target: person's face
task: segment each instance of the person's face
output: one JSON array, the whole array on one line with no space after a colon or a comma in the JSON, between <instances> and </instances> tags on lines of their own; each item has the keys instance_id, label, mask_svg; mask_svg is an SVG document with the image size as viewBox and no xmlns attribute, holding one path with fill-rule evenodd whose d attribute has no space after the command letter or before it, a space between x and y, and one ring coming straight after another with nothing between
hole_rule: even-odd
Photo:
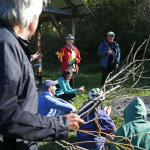
<instances>
[{"instance_id":1,"label":"person's face","mask_svg":"<svg viewBox=\"0 0 150 150\"><path fill-rule=\"evenodd\" d=\"M53 85L50 87L50 90L53 94L54 96L55 94L56 89L57 89L55 85Z\"/></svg>"},{"instance_id":2,"label":"person's face","mask_svg":"<svg viewBox=\"0 0 150 150\"><path fill-rule=\"evenodd\" d=\"M32 22L30 24L29 29L30 33L28 39L30 39L35 32L38 26L39 18L40 17L34 16Z\"/></svg>"},{"instance_id":3,"label":"person's face","mask_svg":"<svg viewBox=\"0 0 150 150\"><path fill-rule=\"evenodd\" d=\"M114 37L110 35L108 35L107 38L108 42L112 43L115 38L116 37Z\"/></svg>"},{"instance_id":4,"label":"person's face","mask_svg":"<svg viewBox=\"0 0 150 150\"><path fill-rule=\"evenodd\" d=\"M72 74L68 74L66 77L66 79L67 81L71 79L72 78Z\"/></svg>"},{"instance_id":5,"label":"person's face","mask_svg":"<svg viewBox=\"0 0 150 150\"><path fill-rule=\"evenodd\" d=\"M72 45L74 40L68 39L67 38L66 42L68 46L71 46Z\"/></svg>"}]
</instances>

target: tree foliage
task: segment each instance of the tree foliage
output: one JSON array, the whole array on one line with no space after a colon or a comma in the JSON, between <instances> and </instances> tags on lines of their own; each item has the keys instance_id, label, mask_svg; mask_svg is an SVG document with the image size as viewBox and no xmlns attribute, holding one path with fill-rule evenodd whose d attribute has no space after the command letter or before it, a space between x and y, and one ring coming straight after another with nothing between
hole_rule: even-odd
<instances>
[{"instance_id":1,"label":"tree foliage","mask_svg":"<svg viewBox=\"0 0 150 150\"><path fill-rule=\"evenodd\" d=\"M126 57L132 46L135 40L137 48L144 40L148 38L149 32L150 31L149 22L150 17L149 8L150 3L149 0L87 0L86 2L96 17L90 16L84 18L84 21L79 18L76 18L76 47L80 50L82 59L83 61L87 61L91 60L94 61L98 61L97 50L101 42L103 42L106 38L106 34L109 30L115 32L116 36L115 40L119 43L121 50L122 54L122 58ZM41 32L42 36L42 43L41 45L43 54L47 60L56 59L55 52L59 50L64 46L65 42L50 22L42 24ZM66 34L69 32L69 20L61 20L61 25ZM35 39L33 38L30 45L35 52Z\"/></svg>"}]
</instances>

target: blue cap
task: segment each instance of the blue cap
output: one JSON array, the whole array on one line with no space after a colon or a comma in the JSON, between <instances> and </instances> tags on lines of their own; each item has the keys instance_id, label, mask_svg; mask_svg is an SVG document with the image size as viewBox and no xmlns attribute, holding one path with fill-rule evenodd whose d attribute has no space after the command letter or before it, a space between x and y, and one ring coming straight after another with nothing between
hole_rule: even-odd
<instances>
[{"instance_id":1,"label":"blue cap","mask_svg":"<svg viewBox=\"0 0 150 150\"><path fill-rule=\"evenodd\" d=\"M42 83L42 87L41 88L46 90L53 85L54 85L58 84L58 80L53 81L51 80L46 80Z\"/></svg>"}]
</instances>

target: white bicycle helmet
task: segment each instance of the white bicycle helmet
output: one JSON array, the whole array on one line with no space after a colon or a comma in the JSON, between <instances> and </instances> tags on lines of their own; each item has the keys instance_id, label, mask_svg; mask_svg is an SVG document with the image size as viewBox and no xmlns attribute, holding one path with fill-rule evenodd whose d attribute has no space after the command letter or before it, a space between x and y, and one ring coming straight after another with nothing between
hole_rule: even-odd
<instances>
[{"instance_id":1,"label":"white bicycle helmet","mask_svg":"<svg viewBox=\"0 0 150 150\"><path fill-rule=\"evenodd\" d=\"M115 37L115 33L111 31L107 33L107 36L110 35L114 37Z\"/></svg>"},{"instance_id":2,"label":"white bicycle helmet","mask_svg":"<svg viewBox=\"0 0 150 150\"><path fill-rule=\"evenodd\" d=\"M103 91L98 88L93 88L93 89L89 91L88 96L89 96L89 100L91 100L99 96L102 96L103 92Z\"/></svg>"}]
</instances>

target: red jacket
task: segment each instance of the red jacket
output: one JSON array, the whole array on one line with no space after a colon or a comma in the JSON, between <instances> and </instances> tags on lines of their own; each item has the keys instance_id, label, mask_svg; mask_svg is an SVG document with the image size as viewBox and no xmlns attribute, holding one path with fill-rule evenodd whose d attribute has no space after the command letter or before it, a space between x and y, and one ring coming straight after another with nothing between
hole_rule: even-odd
<instances>
[{"instance_id":1,"label":"red jacket","mask_svg":"<svg viewBox=\"0 0 150 150\"><path fill-rule=\"evenodd\" d=\"M61 71L66 71L68 66L69 61L71 56L71 51L66 45L61 49L60 53L64 54L64 56L60 59L57 60L60 62L61 62ZM77 61L76 59L75 65L76 63L76 70L78 74L79 71L78 63L80 63L81 59L79 50L75 47L74 48L74 52L75 50Z\"/></svg>"}]
</instances>

